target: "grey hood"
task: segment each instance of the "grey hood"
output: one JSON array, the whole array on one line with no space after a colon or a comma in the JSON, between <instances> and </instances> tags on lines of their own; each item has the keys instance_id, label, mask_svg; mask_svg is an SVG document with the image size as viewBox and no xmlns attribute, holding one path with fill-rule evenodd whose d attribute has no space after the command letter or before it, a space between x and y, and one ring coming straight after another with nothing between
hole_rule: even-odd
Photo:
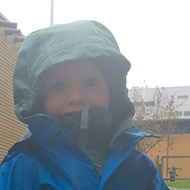
<instances>
[{"instance_id":1,"label":"grey hood","mask_svg":"<svg viewBox=\"0 0 190 190\"><path fill-rule=\"evenodd\" d=\"M112 79L116 77L126 98L126 102L124 105L125 108L129 103L131 105L130 109L131 111L130 115L134 115L134 108L127 95L126 82L126 75L130 68L130 63L120 52L117 42L111 32L103 25L95 21L79 21L75 23L55 25L32 33L26 37L19 52L15 68L13 80L15 112L20 121L26 123L30 123L31 119L35 113L41 113L40 104L40 96L42 85L42 76L45 71L56 64L65 62L66 61L87 59L103 68Z\"/></svg>"}]
</instances>

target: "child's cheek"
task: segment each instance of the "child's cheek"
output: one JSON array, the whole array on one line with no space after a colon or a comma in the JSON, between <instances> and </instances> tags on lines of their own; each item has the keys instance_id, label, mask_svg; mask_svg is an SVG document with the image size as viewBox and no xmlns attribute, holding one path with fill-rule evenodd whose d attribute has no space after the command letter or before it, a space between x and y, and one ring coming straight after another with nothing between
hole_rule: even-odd
<instances>
[{"instance_id":1,"label":"child's cheek","mask_svg":"<svg viewBox=\"0 0 190 190\"><path fill-rule=\"evenodd\" d=\"M60 97L54 94L51 94L53 95L49 95L46 99L45 104L45 114L49 115L50 116L57 114L60 110L61 108L61 98L58 98Z\"/></svg>"}]
</instances>

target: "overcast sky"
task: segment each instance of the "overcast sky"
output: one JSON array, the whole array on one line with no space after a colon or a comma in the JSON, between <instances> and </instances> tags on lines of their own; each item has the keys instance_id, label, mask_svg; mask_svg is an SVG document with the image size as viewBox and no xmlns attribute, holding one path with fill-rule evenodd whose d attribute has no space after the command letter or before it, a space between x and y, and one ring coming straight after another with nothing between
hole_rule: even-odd
<instances>
[{"instance_id":1,"label":"overcast sky","mask_svg":"<svg viewBox=\"0 0 190 190\"><path fill-rule=\"evenodd\" d=\"M87 19L99 21L110 29L116 38L120 47L121 52L125 55L132 65L132 66L127 78L127 85L129 89L135 86L161 87L186 86L190 86L190 0L116 0L97 0L93 1L89 0L54 0L54 24L66 23L78 20ZM18 23L17 29L20 29L25 36L34 31L49 26L50 24L51 0L1 0L1 12L9 21Z\"/></svg>"}]
</instances>

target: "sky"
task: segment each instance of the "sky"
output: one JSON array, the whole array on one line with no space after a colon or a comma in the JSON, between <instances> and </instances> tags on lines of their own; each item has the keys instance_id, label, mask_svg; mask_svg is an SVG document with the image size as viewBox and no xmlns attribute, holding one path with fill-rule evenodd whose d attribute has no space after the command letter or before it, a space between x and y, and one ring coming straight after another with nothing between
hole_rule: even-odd
<instances>
[{"instance_id":1,"label":"sky","mask_svg":"<svg viewBox=\"0 0 190 190\"><path fill-rule=\"evenodd\" d=\"M190 0L116 0L98 0L94 1L88 0L54 0L53 17L53 24L67 23L79 20L95 20L107 26L114 35L119 45L121 53L131 62L131 69L128 74L127 79L127 88L140 87L146 87L150 88L159 87L167 87L190 86L190 4ZM51 14L51 0L1 0L0 12L11 22L17 22L17 28L26 36L33 31L50 26Z\"/></svg>"}]
</instances>

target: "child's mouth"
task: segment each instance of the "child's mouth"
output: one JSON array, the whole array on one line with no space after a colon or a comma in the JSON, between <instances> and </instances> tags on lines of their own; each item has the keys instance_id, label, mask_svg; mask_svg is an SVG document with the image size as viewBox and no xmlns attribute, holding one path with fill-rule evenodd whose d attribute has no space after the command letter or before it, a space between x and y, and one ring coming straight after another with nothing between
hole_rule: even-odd
<instances>
[{"instance_id":1,"label":"child's mouth","mask_svg":"<svg viewBox=\"0 0 190 190\"><path fill-rule=\"evenodd\" d=\"M78 110L74 110L66 112L65 114L74 114L82 112L82 109Z\"/></svg>"}]
</instances>

